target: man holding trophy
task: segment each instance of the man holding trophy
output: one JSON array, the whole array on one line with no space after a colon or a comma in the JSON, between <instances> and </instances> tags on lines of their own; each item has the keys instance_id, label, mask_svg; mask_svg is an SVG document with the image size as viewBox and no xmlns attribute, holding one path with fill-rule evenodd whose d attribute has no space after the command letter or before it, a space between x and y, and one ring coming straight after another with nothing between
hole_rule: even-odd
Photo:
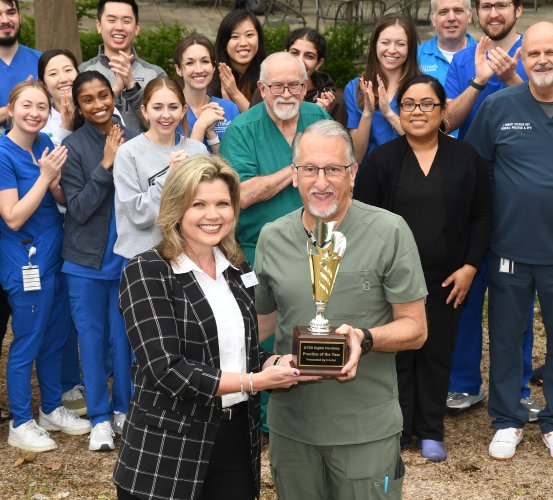
<instances>
[{"instance_id":1,"label":"man holding trophy","mask_svg":"<svg viewBox=\"0 0 553 500\"><path fill-rule=\"evenodd\" d=\"M255 271L260 284L255 289L261 340L276 331L275 352L286 353L295 350L300 371L328 375L320 382L300 384L291 390L273 391L269 406L270 445L269 452L274 482L280 498L348 500L364 499L384 493L391 498L401 498L404 469L400 456L399 439L402 428L395 367L395 351L419 348L425 341L427 332L423 298L427 293L417 248L410 229L400 216L350 199L357 168L350 136L339 123L325 120L312 124L294 139L291 175L303 201L303 207L265 226L261 233L256 250ZM340 347L341 338L346 340L347 348Z\"/></svg>"}]
</instances>

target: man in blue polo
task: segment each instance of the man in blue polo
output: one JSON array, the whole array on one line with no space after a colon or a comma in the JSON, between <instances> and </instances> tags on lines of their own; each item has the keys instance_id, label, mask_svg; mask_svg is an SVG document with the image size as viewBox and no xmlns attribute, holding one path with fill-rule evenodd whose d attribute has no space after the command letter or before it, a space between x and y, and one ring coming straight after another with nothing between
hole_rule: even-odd
<instances>
[{"instance_id":1,"label":"man in blue polo","mask_svg":"<svg viewBox=\"0 0 553 500\"><path fill-rule=\"evenodd\" d=\"M21 26L21 18L18 0L0 0L0 124L0 132L5 128L8 115L7 106L9 93L16 84L29 78L37 78L38 60L42 56L40 52L20 44L18 40Z\"/></svg>"},{"instance_id":2,"label":"man in blue polo","mask_svg":"<svg viewBox=\"0 0 553 500\"><path fill-rule=\"evenodd\" d=\"M553 176L551 165L551 145L553 141L553 22L540 22L527 29L522 46L522 59L529 82L501 91L485 100L477 114L466 138L493 168L492 213L492 230L490 242L489 279L490 392L489 409L496 432L488 450L492 458L503 460L511 458L522 438L527 415L519 403L519 390L523 374L523 337L528 319L528 312L536 290L540 299L541 310L546 331L548 351L553 345ZM540 412L539 420L543 441L553 457L553 357L549 351L545 357L544 380L545 409Z\"/></svg>"},{"instance_id":3,"label":"man in blue polo","mask_svg":"<svg viewBox=\"0 0 553 500\"><path fill-rule=\"evenodd\" d=\"M475 0L477 18L484 35L477 45L468 47L455 54L448 70L445 86L448 102L447 118L450 124L449 130L459 129L459 139L464 138L479 107L487 96L503 88L521 83L526 78L520 57L522 37L516 30L516 22L522 12L522 0L483 0Z\"/></svg>"},{"instance_id":4,"label":"man in blue polo","mask_svg":"<svg viewBox=\"0 0 553 500\"><path fill-rule=\"evenodd\" d=\"M418 60L421 71L438 79L444 86L449 66L454 55L461 50L476 44L472 37L467 31L468 25L471 21L472 15L470 0L431 0L431 20L436 32L432 38L418 47Z\"/></svg>"}]
</instances>

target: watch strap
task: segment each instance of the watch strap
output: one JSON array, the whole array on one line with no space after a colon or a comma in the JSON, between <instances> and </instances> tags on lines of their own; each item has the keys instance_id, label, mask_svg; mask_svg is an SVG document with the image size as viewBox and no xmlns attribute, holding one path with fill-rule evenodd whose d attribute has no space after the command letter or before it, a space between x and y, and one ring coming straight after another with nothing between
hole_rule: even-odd
<instances>
[{"instance_id":1,"label":"watch strap","mask_svg":"<svg viewBox=\"0 0 553 500\"><path fill-rule=\"evenodd\" d=\"M469 86L473 87L474 88L479 91L483 91L486 87L486 85L482 85L475 82L474 77L469 81Z\"/></svg>"},{"instance_id":2,"label":"watch strap","mask_svg":"<svg viewBox=\"0 0 553 500\"><path fill-rule=\"evenodd\" d=\"M363 328L359 329L363 332L364 338L362 342L361 343L361 348L363 353L366 353L372 350L373 344L373 338L372 334L370 330L365 328Z\"/></svg>"}]
</instances>

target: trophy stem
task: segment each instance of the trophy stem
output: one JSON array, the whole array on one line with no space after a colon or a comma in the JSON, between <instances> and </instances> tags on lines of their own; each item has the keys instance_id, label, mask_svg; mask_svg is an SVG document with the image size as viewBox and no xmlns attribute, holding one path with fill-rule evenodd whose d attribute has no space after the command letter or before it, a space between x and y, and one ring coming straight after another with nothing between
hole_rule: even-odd
<instances>
[{"instance_id":1,"label":"trophy stem","mask_svg":"<svg viewBox=\"0 0 553 500\"><path fill-rule=\"evenodd\" d=\"M310 322L308 330L315 335L326 335L331 332L329 320L325 316L327 302L315 301L316 311L316 316Z\"/></svg>"}]
</instances>

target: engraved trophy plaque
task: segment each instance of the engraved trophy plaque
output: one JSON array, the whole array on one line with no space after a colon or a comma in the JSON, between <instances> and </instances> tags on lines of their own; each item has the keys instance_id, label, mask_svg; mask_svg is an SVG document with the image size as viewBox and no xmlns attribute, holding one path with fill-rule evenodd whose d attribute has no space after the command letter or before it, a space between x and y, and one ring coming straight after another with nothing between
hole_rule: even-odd
<instances>
[{"instance_id":1,"label":"engraved trophy plaque","mask_svg":"<svg viewBox=\"0 0 553 500\"><path fill-rule=\"evenodd\" d=\"M326 310L346 247L346 239L343 234L334 230L336 222L326 223L318 219L313 234L307 243L307 251L310 267L313 295L316 311L316 315L310 322L309 326L296 326L293 331L294 342L293 351L297 359L296 364L302 374L329 376L339 376L341 369L347 361L349 354L347 338L342 335L333 333L337 326L331 326L329 321L325 316Z\"/></svg>"}]
</instances>

